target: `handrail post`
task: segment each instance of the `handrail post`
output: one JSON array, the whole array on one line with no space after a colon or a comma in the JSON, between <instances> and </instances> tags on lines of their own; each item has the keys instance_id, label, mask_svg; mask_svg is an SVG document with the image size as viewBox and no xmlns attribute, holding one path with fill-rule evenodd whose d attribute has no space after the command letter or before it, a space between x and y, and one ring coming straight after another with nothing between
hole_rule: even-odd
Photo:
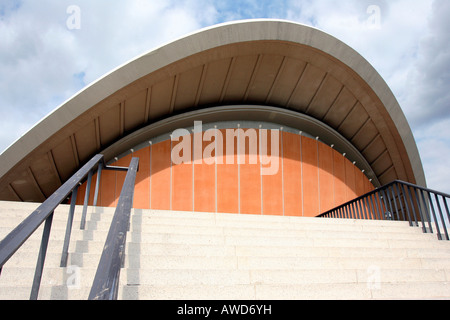
<instances>
[{"instance_id":1,"label":"handrail post","mask_svg":"<svg viewBox=\"0 0 450 320\"><path fill-rule=\"evenodd\" d=\"M103 160L103 155L100 154L95 156L81 168L43 203L18 226L1 241L0 242L0 266L1 268L22 245L54 211L57 206L62 203L83 178L87 176L88 172L97 164Z\"/></svg>"},{"instance_id":2,"label":"handrail post","mask_svg":"<svg viewBox=\"0 0 450 320\"><path fill-rule=\"evenodd\" d=\"M60 267L67 267L68 253L69 246L70 242L71 233L73 222L75 208L78 191L79 186L78 184L72 192L72 196L69 213L68 217L66 230L61 259Z\"/></svg>"},{"instance_id":3,"label":"handrail post","mask_svg":"<svg viewBox=\"0 0 450 320\"><path fill-rule=\"evenodd\" d=\"M439 240L450 239L448 223L450 225L450 212L447 199L450 199L450 194L445 193L423 187L399 180L395 180L383 186L369 192L317 216L320 217L331 217L359 219L395 220L409 222L410 227L415 226L419 227L421 221L423 233L432 233L436 230ZM431 225L435 222L435 228ZM432 195L434 195L435 203L433 200ZM442 207L444 205L445 213Z\"/></svg>"},{"instance_id":4,"label":"handrail post","mask_svg":"<svg viewBox=\"0 0 450 320\"><path fill-rule=\"evenodd\" d=\"M86 221L87 209L89 201L89 198L92 180L93 173L93 169L89 172L88 176L88 180L87 180L85 196L83 207L82 216L80 226L80 230L84 230L85 228Z\"/></svg>"},{"instance_id":5,"label":"handrail post","mask_svg":"<svg viewBox=\"0 0 450 320\"><path fill-rule=\"evenodd\" d=\"M101 175L103 167L103 163L101 161L98 165L97 177L96 181L96 185L94 197L93 206L96 207L98 202L98 196L99 192L100 184Z\"/></svg>"},{"instance_id":6,"label":"handrail post","mask_svg":"<svg viewBox=\"0 0 450 320\"><path fill-rule=\"evenodd\" d=\"M34 278L31 292L30 296L30 300L37 300L39 292L43 271L46 256L50 234L54 213L52 213L46 220L44 227L38 259L36 266Z\"/></svg>"},{"instance_id":7,"label":"handrail post","mask_svg":"<svg viewBox=\"0 0 450 320\"><path fill-rule=\"evenodd\" d=\"M132 158L122 189L110 228L95 276L89 296L89 300L116 300L118 295L120 273L125 254L126 238L130 217L133 200L135 179L139 163L139 158Z\"/></svg>"}]
</instances>

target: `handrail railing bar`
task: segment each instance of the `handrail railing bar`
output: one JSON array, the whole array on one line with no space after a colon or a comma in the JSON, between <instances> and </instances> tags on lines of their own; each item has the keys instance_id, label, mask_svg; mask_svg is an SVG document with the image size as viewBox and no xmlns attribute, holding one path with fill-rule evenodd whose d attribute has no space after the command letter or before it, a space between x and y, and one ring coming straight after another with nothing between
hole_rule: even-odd
<instances>
[{"instance_id":1,"label":"handrail railing bar","mask_svg":"<svg viewBox=\"0 0 450 320\"><path fill-rule=\"evenodd\" d=\"M352 213L352 218L355 219L358 217L356 209L355 203L354 201L351 205Z\"/></svg>"},{"instance_id":2,"label":"handrail railing bar","mask_svg":"<svg viewBox=\"0 0 450 320\"><path fill-rule=\"evenodd\" d=\"M366 207L365 202L365 198L362 198L360 202L360 205L361 215L365 218L363 219L367 219Z\"/></svg>"},{"instance_id":3,"label":"handrail railing bar","mask_svg":"<svg viewBox=\"0 0 450 320\"><path fill-rule=\"evenodd\" d=\"M122 189L117 206L105 244L95 276L89 296L89 300L113 300L117 299L120 273L125 253L126 237L129 224L134 192L134 186L139 163L139 158L132 158Z\"/></svg>"},{"instance_id":4,"label":"handrail railing bar","mask_svg":"<svg viewBox=\"0 0 450 320\"><path fill-rule=\"evenodd\" d=\"M424 233L432 233L436 230L439 240L450 239L450 233L447 226L450 222L450 211L446 196L442 192L436 193L432 190L396 180L395 181L341 205L318 216L319 217L346 217L354 219L390 219L398 221L408 221L410 226L415 226L420 227L420 222L422 222L422 229ZM445 205L445 213L441 207ZM433 228L433 220L437 227Z\"/></svg>"},{"instance_id":5,"label":"handrail railing bar","mask_svg":"<svg viewBox=\"0 0 450 320\"><path fill-rule=\"evenodd\" d=\"M85 229L86 220L87 210L89 202L89 199L91 186L93 174L93 170L91 170L88 175L87 183L86 185L86 189L83 207L82 215L80 225L80 229L83 230Z\"/></svg>"},{"instance_id":6,"label":"handrail railing bar","mask_svg":"<svg viewBox=\"0 0 450 320\"><path fill-rule=\"evenodd\" d=\"M387 188L384 188L383 192L385 196L386 209L389 213L390 215L390 219L393 220L394 220L393 209L392 210L391 198L389 190L389 187L385 187Z\"/></svg>"},{"instance_id":7,"label":"handrail railing bar","mask_svg":"<svg viewBox=\"0 0 450 320\"><path fill-rule=\"evenodd\" d=\"M387 211L389 210L387 205L386 196L384 190L384 188L380 190L381 197L380 198L381 206L383 209L382 215L384 219L388 218L386 216ZM384 203L384 208L383 206Z\"/></svg>"},{"instance_id":8,"label":"handrail railing bar","mask_svg":"<svg viewBox=\"0 0 450 320\"><path fill-rule=\"evenodd\" d=\"M357 204L358 204L358 208L360 219L363 219L364 215L362 204L363 199L360 199Z\"/></svg>"},{"instance_id":9,"label":"handrail railing bar","mask_svg":"<svg viewBox=\"0 0 450 320\"><path fill-rule=\"evenodd\" d=\"M396 180L388 184L389 185L393 183L400 183L413 188L418 189L425 191L429 191L445 197L450 198L450 194L449 194L435 190L419 186L420 185L415 185L411 183L399 180Z\"/></svg>"},{"instance_id":10,"label":"handrail railing bar","mask_svg":"<svg viewBox=\"0 0 450 320\"><path fill-rule=\"evenodd\" d=\"M441 222L442 220L443 225L443 229L445 234L446 240L449 240L449 238L445 221L442 211L441 205L440 204L439 199L437 194L434 194L435 201L438 208L439 215L440 219Z\"/></svg>"},{"instance_id":11,"label":"handrail railing bar","mask_svg":"<svg viewBox=\"0 0 450 320\"><path fill-rule=\"evenodd\" d=\"M447 221L446 223L446 220L442 212L441 207L439 202L438 201L439 206L439 208L438 206L440 212L443 223L443 228L445 232L447 241L448 240L450 240L449 234L447 230L447 222L450 224L450 215ZM442 198L443 204L444 202L447 206L445 197L441 196ZM438 195L435 194L435 197L438 198ZM447 213L448 215L448 210Z\"/></svg>"},{"instance_id":12,"label":"handrail railing bar","mask_svg":"<svg viewBox=\"0 0 450 320\"><path fill-rule=\"evenodd\" d=\"M96 155L79 170L54 193L31 214L18 226L0 242L0 267L2 267L10 258L53 212L59 204L63 202L70 193L95 165L103 159L103 155Z\"/></svg>"},{"instance_id":13,"label":"handrail railing bar","mask_svg":"<svg viewBox=\"0 0 450 320\"><path fill-rule=\"evenodd\" d=\"M379 217L379 210L377 201L377 197L376 194L372 194L371 197L373 198L373 202L376 208L375 215L379 221L380 218Z\"/></svg>"},{"instance_id":14,"label":"handrail railing bar","mask_svg":"<svg viewBox=\"0 0 450 320\"><path fill-rule=\"evenodd\" d=\"M400 221L400 216L397 204L397 199L394 189L393 185L390 189L391 193L393 197L392 202L393 200L395 211L395 215L396 213L397 218L396 220Z\"/></svg>"},{"instance_id":15,"label":"handrail railing bar","mask_svg":"<svg viewBox=\"0 0 450 320\"><path fill-rule=\"evenodd\" d=\"M354 217L355 219L359 219L359 214L357 208L357 201L356 201L352 203L352 205L354 213Z\"/></svg>"},{"instance_id":16,"label":"handrail railing bar","mask_svg":"<svg viewBox=\"0 0 450 320\"><path fill-rule=\"evenodd\" d=\"M431 196L430 192L427 192L428 197L430 202L429 201L431 209L432 217L434 219L436 228L437 236L439 240L442 240L442 236L440 231L439 224L440 220L438 220ZM445 227L444 228L445 230Z\"/></svg>"},{"instance_id":17,"label":"handrail railing bar","mask_svg":"<svg viewBox=\"0 0 450 320\"><path fill-rule=\"evenodd\" d=\"M415 185L404 181L398 180L394 180L386 185L373 190L372 191L354 199L343 204L338 207L344 207L352 202L354 202L361 198L366 197L372 194L376 194L380 192L380 190L384 189L396 183L409 187L411 187L432 192L450 199L450 195L445 193ZM327 212L326 212L321 215L327 214Z\"/></svg>"},{"instance_id":18,"label":"handrail railing bar","mask_svg":"<svg viewBox=\"0 0 450 320\"><path fill-rule=\"evenodd\" d=\"M114 166L106 165L103 169L103 170L112 171L122 171L127 172L129 168L128 167L118 166Z\"/></svg>"},{"instance_id":19,"label":"handrail railing bar","mask_svg":"<svg viewBox=\"0 0 450 320\"><path fill-rule=\"evenodd\" d=\"M426 226L426 222L423 215L422 211L423 211L420 203L420 199L418 195L417 189L413 188L414 193L416 202L418 207L418 210L421 222L422 222L422 228L424 232L424 233L428 233Z\"/></svg>"},{"instance_id":20,"label":"handrail railing bar","mask_svg":"<svg viewBox=\"0 0 450 320\"><path fill-rule=\"evenodd\" d=\"M103 164L101 161L98 165L97 174L96 184L94 196L93 206L96 207L98 202L98 198L100 185L101 174L102 172Z\"/></svg>"},{"instance_id":21,"label":"handrail railing bar","mask_svg":"<svg viewBox=\"0 0 450 320\"><path fill-rule=\"evenodd\" d=\"M60 267L67 267L68 253L73 222L76 202L77 200L77 196L79 187L79 183L73 190L72 193L70 208L68 216L66 229L61 258Z\"/></svg>"},{"instance_id":22,"label":"handrail railing bar","mask_svg":"<svg viewBox=\"0 0 450 320\"><path fill-rule=\"evenodd\" d=\"M447 197L443 197L443 202L445 206L446 211L448 220L450 223L450 213L449 208L447 202Z\"/></svg>"},{"instance_id":23,"label":"handrail railing bar","mask_svg":"<svg viewBox=\"0 0 450 320\"><path fill-rule=\"evenodd\" d=\"M404 221L408 221L406 219L406 215L403 206L402 199L402 195L399 190L398 183L394 184L396 193L402 216L402 220Z\"/></svg>"},{"instance_id":24,"label":"handrail railing bar","mask_svg":"<svg viewBox=\"0 0 450 320\"><path fill-rule=\"evenodd\" d=\"M367 206L366 201L369 199L363 198L362 201L362 205L365 219L368 219L367 208Z\"/></svg>"},{"instance_id":25,"label":"handrail railing bar","mask_svg":"<svg viewBox=\"0 0 450 320\"><path fill-rule=\"evenodd\" d=\"M398 211L397 200L394 190L394 186L393 185L389 187L389 198L391 199L392 215L395 221L400 221L400 212Z\"/></svg>"},{"instance_id":26,"label":"handrail railing bar","mask_svg":"<svg viewBox=\"0 0 450 320\"><path fill-rule=\"evenodd\" d=\"M370 206L371 210L369 210L370 212L370 219L374 220L375 211L374 208L373 197L371 195L367 198L369 198Z\"/></svg>"},{"instance_id":27,"label":"handrail railing bar","mask_svg":"<svg viewBox=\"0 0 450 320\"><path fill-rule=\"evenodd\" d=\"M426 216L426 220L427 219L430 231L430 233L434 233L433 232L431 217L428 206L429 206L429 204L425 199L424 192L428 192L429 191L424 191L422 190L418 192L420 193L423 202L424 212Z\"/></svg>"},{"instance_id":28,"label":"handrail railing bar","mask_svg":"<svg viewBox=\"0 0 450 320\"><path fill-rule=\"evenodd\" d=\"M396 221L400 220L400 218L398 214L398 210L396 210L396 200L395 195L393 191L393 186L391 186L387 189L389 196L389 200L393 220Z\"/></svg>"},{"instance_id":29,"label":"handrail railing bar","mask_svg":"<svg viewBox=\"0 0 450 320\"><path fill-rule=\"evenodd\" d=\"M413 214L414 220L416 226L419 227L419 225L420 225L418 221L414 203L412 193L410 189L410 186L405 185L406 188L408 192L410 202L409 200L409 204L410 203ZM424 231L425 233L425 230Z\"/></svg>"},{"instance_id":30,"label":"handrail railing bar","mask_svg":"<svg viewBox=\"0 0 450 320\"><path fill-rule=\"evenodd\" d=\"M38 255L38 259L36 265L35 271L32 288L30 296L30 300L37 300L38 298L40 286L41 281L44 267L45 260L48 247L48 243L50 238L50 234L54 213L54 212L46 219L42 236L40 250Z\"/></svg>"},{"instance_id":31,"label":"handrail railing bar","mask_svg":"<svg viewBox=\"0 0 450 320\"><path fill-rule=\"evenodd\" d=\"M446 208L447 216L446 218L443 214L443 223L445 227L443 228L447 231L450 227L450 217L446 200L446 198L442 196L442 204L443 202ZM447 235L447 240L450 240L449 235Z\"/></svg>"},{"instance_id":32,"label":"handrail railing bar","mask_svg":"<svg viewBox=\"0 0 450 320\"><path fill-rule=\"evenodd\" d=\"M412 216L412 215L409 209L409 203L408 205L407 195L404 189L408 187L402 184L398 187L402 189L402 193L404 202L405 203L406 213L407 213L410 224L410 226L414 226L414 222Z\"/></svg>"}]
</instances>

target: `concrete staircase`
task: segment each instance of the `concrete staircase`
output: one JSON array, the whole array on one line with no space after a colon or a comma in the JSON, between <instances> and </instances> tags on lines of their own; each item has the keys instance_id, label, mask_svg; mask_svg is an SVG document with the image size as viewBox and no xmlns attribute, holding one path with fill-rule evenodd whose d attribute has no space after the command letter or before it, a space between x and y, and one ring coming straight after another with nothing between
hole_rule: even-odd
<instances>
[{"instance_id":1,"label":"concrete staircase","mask_svg":"<svg viewBox=\"0 0 450 320\"><path fill-rule=\"evenodd\" d=\"M264 299L450 299L450 242L437 240L435 235L423 234L420 228L414 228L403 222L348 220L178 212L134 210L132 214L131 230L127 237L126 263L121 273L119 299L222 299L227 300ZM77 206L71 239L68 268L59 268L69 206L62 205L55 212L39 299L87 299L114 210L110 208L89 208L85 232L78 229L82 208ZM29 299L42 231L42 226L4 267L0 279L0 299ZM33 204L2 202L0 206L0 239L4 237L38 206Z\"/></svg>"}]
</instances>

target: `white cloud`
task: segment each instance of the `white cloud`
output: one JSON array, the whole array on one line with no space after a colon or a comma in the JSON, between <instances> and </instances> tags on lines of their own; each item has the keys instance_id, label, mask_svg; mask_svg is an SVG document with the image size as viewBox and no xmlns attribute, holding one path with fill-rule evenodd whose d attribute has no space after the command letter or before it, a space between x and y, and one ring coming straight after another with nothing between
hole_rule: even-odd
<instances>
[{"instance_id":1,"label":"white cloud","mask_svg":"<svg viewBox=\"0 0 450 320\"><path fill-rule=\"evenodd\" d=\"M0 33L2 37L0 45L0 111L4 117L0 121L6 123L1 127L10 126L12 130L1 130L0 135L0 151L4 149L54 108L88 84L125 62L163 43L200 28L216 19L215 9L206 1L185 0L181 1L167 1L119 0L115 1L99 0L94 1L80 0L75 1L80 11L80 29L70 30L67 26L67 20L72 17L66 10L74 1L28 1L21 1L19 8L15 8L18 2L10 1L4 6L0 6Z\"/></svg>"}]
</instances>

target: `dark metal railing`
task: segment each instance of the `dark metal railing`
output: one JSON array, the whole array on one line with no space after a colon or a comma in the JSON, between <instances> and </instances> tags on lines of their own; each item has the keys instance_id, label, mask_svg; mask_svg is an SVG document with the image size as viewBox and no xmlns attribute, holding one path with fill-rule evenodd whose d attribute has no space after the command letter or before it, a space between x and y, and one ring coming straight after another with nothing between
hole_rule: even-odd
<instances>
[{"instance_id":1,"label":"dark metal railing","mask_svg":"<svg viewBox=\"0 0 450 320\"><path fill-rule=\"evenodd\" d=\"M124 182L119 200L105 244L90 293L89 300L116 300L118 294L120 271L124 264L126 240L127 231L129 231L130 219L130 214L133 202L134 186L139 163L139 158L133 158L131 162Z\"/></svg>"},{"instance_id":2,"label":"dark metal railing","mask_svg":"<svg viewBox=\"0 0 450 320\"><path fill-rule=\"evenodd\" d=\"M2 268L9 260L41 225L45 222L35 273L30 296L30 300L36 300L38 296L52 224L55 209L71 195L71 200L61 258L60 267L67 267L68 253L71 233L78 191L79 186L84 182L87 175L87 185L82 214L80 229L85 230L86 216L89 199L90 190L93 174L97 169L97 178L95 191L94 195L93 206L97 206L98 197L102 170L110 170L135 171L128 168L105 166L103 155L100 154L95 156L80 169L44 202L34 211L18 226L0 242L0 277ZM121 199L128 196L120 194ZM134 181L133 186L131 193L134 191ZM130 193L129 188L127 188L128 195Z\"/></svg>"},{"instance_id":3,"label":"dark metal railing","mask_svg":"<svg viewBox=\"0 0 450 320\"><path fill-rule=\"evenodd\" d=\"M449 236L450 216L449 208L447 200L450 199L450 195L402 181L396 180L384 186L339 206L320 215L317 217L328 218L367 219L380 220L389 220L408 221L411 226L421 226L424 233L436 233L439 240L450 240Z\"/></svg>"}]
</instances>

